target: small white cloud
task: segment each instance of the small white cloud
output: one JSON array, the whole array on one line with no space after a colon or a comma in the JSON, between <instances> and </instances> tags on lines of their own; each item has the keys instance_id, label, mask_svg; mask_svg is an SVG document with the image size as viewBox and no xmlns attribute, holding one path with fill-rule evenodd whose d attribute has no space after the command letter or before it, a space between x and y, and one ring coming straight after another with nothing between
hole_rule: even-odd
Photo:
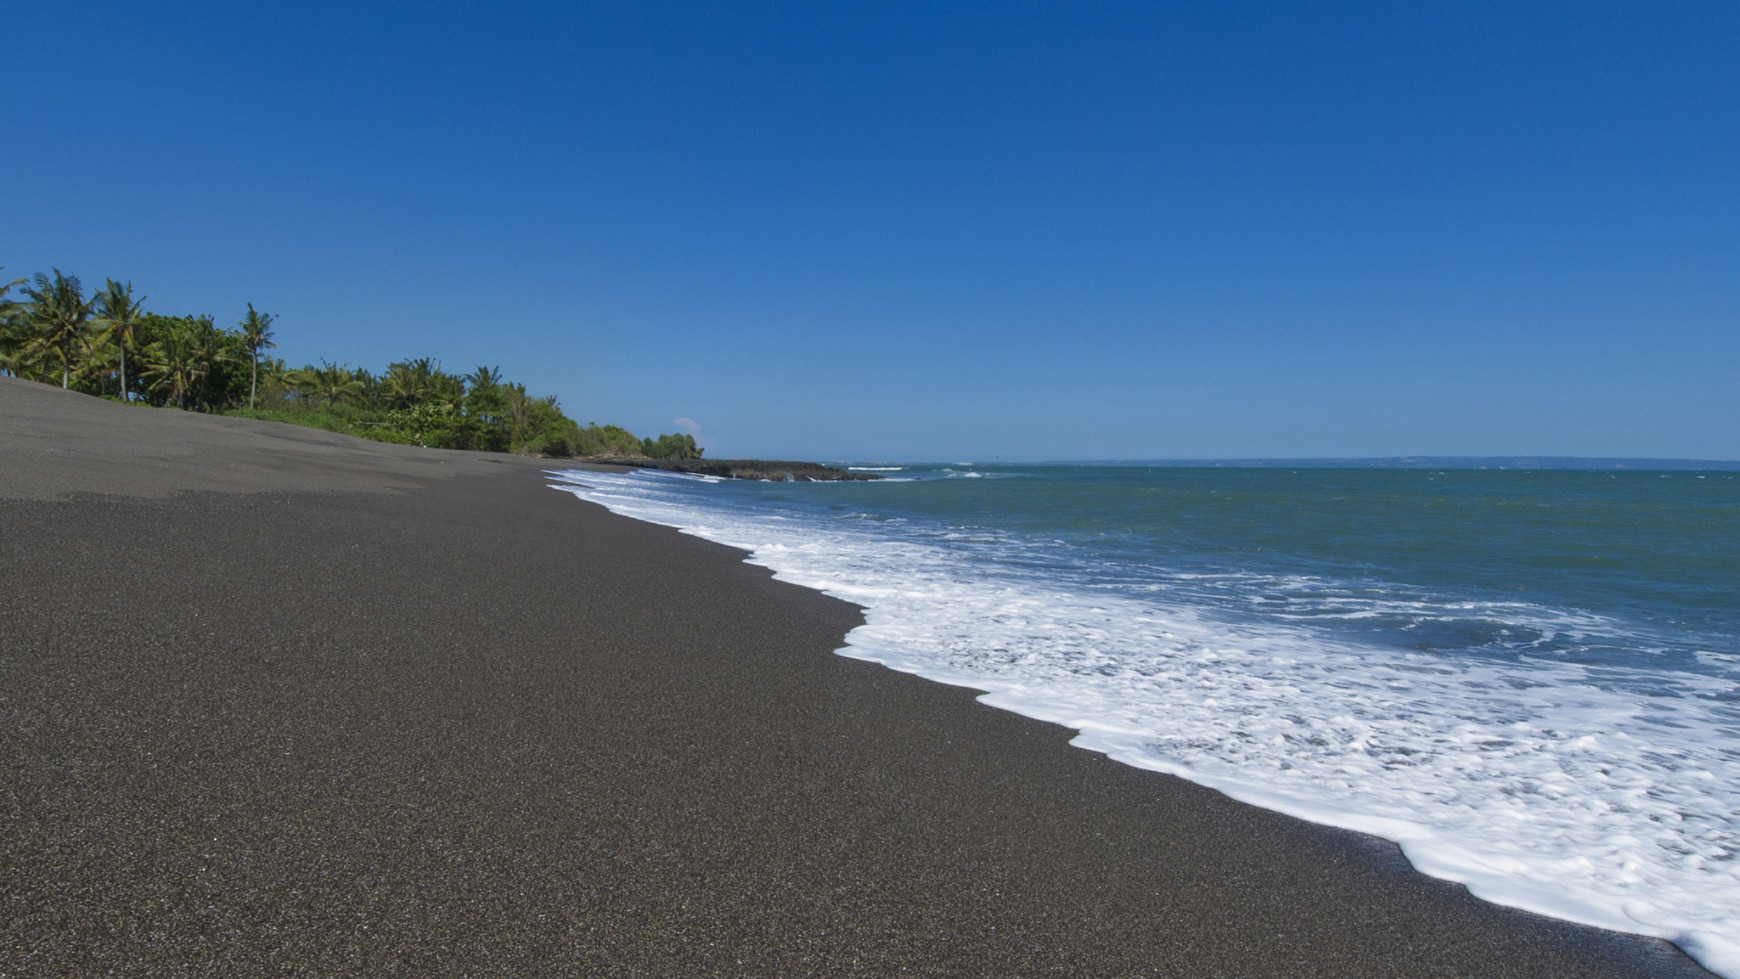
<instances>
[{"instance_id":1,"label":"small white cloud","mask_svg":"<svg viewBox=\"0 0 1740 979\"><path fill-rule=\"evenodd\" d=\"M692 436L698 447L705 449L708 443L702 433L702 426L693 419L686 417L678 417L673 420L673 424L680 430Z\"/></svg>"}]
</instances>

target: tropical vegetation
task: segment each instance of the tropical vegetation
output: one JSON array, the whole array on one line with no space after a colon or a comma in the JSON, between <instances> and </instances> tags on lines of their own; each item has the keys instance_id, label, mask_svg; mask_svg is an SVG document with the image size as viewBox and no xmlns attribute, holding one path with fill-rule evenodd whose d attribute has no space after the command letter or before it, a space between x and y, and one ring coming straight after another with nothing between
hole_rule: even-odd
<instances>
[{"instance_id":1,"label":"tropical vegetation","mask_svg":"<svg viewBox=\"0 0 1740 979\"><path fill-rule=\"evenodd\" d=\"M79 278L57 270L0 284L0 372L132 404L252 417L314 427L384 441L436 447L576 457L700 458L702 451L687 433L640 438L615 425L580 425L563 414L554 396L535 396L488 365L460 375L446 371L437 360L426 357L393 362L380 374L327 360L295 368L263 352L274 347L276 317L249 304L234 328L219 327L212 315L165 315L144 310L145 296L135 298L132 284L106 279L104 287L87 295Z\"/></svg>"}]
</instances>

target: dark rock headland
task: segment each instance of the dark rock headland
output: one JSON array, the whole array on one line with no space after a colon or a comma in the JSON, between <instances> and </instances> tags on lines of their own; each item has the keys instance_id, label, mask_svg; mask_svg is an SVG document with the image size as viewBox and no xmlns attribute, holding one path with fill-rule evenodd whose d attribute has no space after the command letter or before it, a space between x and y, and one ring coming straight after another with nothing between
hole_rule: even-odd
<instances>
[{"instance_id":1,"label":"dark rock headland","mask_svg":"<svg viewBox=\"0 0 1740 979\"><path fill-rule=\"evenodd\" d=\"M854 481L880 479L874 474L853 472L809 462L754 460L720 460L698 459L682 460L634 458L605 458L584 460L590 463L662 470L738 479L781 481Z\"/></svg>"}]
</instances>

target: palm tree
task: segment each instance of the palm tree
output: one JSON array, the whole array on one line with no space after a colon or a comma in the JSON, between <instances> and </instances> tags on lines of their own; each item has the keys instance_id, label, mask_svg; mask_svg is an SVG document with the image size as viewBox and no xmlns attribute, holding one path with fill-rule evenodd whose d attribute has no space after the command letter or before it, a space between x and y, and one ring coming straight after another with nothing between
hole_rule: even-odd
<instances>
[{"instance_id":1,"label":"palm tree","mask_svg":"<svg viewBox=\"0 0 1740 979\"><path fill-rule=\"evenodd\" d=\"M25 284L28 280L24 278L19 278L0 285L0 323L7 323L19 312L20 306L14 301L5 298L12 288ZM1 272L4 267L0 267Z\"/></svg>"},{"instance_id":2,"label":"palm tree","mask_svg":"<svg viewBox=\"0 0 1740 979\"><path fill-rule=\"evenodd\" d=\"M296 383L316 397L325 400L325 406L329 409L339 402L347 399L361 389L362 385L347 367L323 360L320 368L309 367L296 372Z\"/></svg>"},{"instance_id":3,"label":"palm tree","mask_svg":"<svg viewBox=\"0 0 1740 979\"><path fill-rule=\"evenodd\" d=\"M444 411L455 413L462 411L464 406L465 390L463 381L460 377L437 371L430 380L426 400L438 406Z\"/></svg>"},{"instance_id":4,"label":"palm tree","mask_svg":"<svg viewBox=\"0 0 1740 979\"><path fill-rule=\"evenodd\" d=\"M27 279L19 278L0 286L0 370L17 373L19 366L16 348L21 347L24 341L21 331L21 325L18 320L21 308L19 304L6 298L6 294L14 287L26 283Z\"/></svg>"},{"instance_id":5,"label":"palm tree","mask_svg":"<svg viewBox=\"0 0 1740 979\"><path fill-rule=\"evenodd\" d=\"M536 435L541 419L548 416L548 409L554 409L555 397L535 398L529 395L523 383L517 383L503 384L500 388L505 404L505 418L510 444L517 445L525 443Z\"/></svg>"},{"instance_id":6,"label":"palm tree","mask_svg":"<svg viewBox=\"0 0 1740 979\"><path fill-rule=\"evenodd\" d=\"M479 366L474 372L465 376L468 387L464 399L465 414L485 431L484 440L487 448L504 448L509 436L506 428L507 400L502 390L504 377L498 368Z\"/></svg>"},{"instance_id":7,"label":"palm tree","mask_svg":"<svg viewBox=\"0 0 1740 979\"><path fill-rule=\"evenodd\" d=\"M288 369L286 362L282 358L263 357L259 362L258 369L261 388L267 395L268 402L281 407L289 390L295 386L294 379L295 372Z\"/></svg>"},{"instance_id":8,"label":"palm tree","mask_svg":"<svg viewBox=\"0 0 1740 979\"><path fill-rule=\"evenodd\" d=\"M255 399L258 383L259 354L262 348L274 348L278 346L271 340L272 334L270 327L276 316L258 312L249 302L247 315L239 323L243 340L251 352L253 364L251 376L249 407L251 411L255 406Z\"/></svg>"},{"instance_id":9,"label":"palm tree","mask_svg":"<svg viewBox=\"0 0 1740 979\"><path fill-rule=\"evenodd\" d=\"M357 385L354 395L355 400L370 406L378 407L381 399L381 380L365 368L360 367L351 369L350 377Z\"/></svg>"},{"instance_id":10,"label":"palm tree","mask_svg":"<svg viewBox=\"0 0 1740 979\"><path fill-rule=\"evenodd\" d=\"M464 380L474 388L487 388L499 386L504 379L499 367L495 368L480 365L473 373L464 376Z\"/></svg>"},{"instance_id":11,"label":"palm tree","mask_svg":"<svg viewBox=\"0 0 1740 979\"><path fill-rule=\"evenodd\" d=\"M414 360L389 364L387 372L382 381L383 392L388 402L395 407L406 408L415 406L431 395L436 375L441 373L437 362L430 358L421 358Z\"/></svg>"},{"instance_id":12,"label":"palm tree","mask_svg":"<svg viewBox=\"0 0 1740 979\"><path fill-rule=\"evenodd\" d=\"M52 279L40 272L34 276L34 285L26 287L23 292L31 301L27 317L40 333L34 343L58 353L61 362L63 389L69 387L71 359L76 351L89 346L90 338L88 322L95 298L85 299L77 276L66 276L54 268Z\"/></svg>"},{"instance_id":13,"label":"palm tree","mask_svg":"<svg viewBox=\"0 0 1740 979\"><path fill-rule=\"evenodd\" d=\"M216 328L214 318L209 315L202 315L195 318L190 334L194 359L201 368L198 372L200 382L199 405L202 410L209 410L212 405L210 386L213 373L236 360L239 352L236 348L239 338L234 333Z\"/></svg>"},{"instance_id":14,"label":"palm tree","mask_svg":"<svg viewBox=\"0 0 1740 979\"><path fill-rule=\"evenodd\" d=\"M111 279L106 279L106 287L96 298L96 310L99 315L93 324L103 329L103 336L115 339L120 355L120 393L123 401L128 400L128 389L126 363L126 354L142 312L143 296L137 301L132 300L132 287L130 281L123 286Z\"/></svg>"},{"instance_id":15,"label":"palm tree","mask_svg":"<svg viewBox=\"0 0 1740 979\"><path fill-rule=\"evenodd\" d=\"M204 375L192 329L179 325L145 350L146 371L142 379L152 390L167 389L169 398L173 398L179 408L185 409L187 395L195 380Z\"/></svg>"}]
</instances>

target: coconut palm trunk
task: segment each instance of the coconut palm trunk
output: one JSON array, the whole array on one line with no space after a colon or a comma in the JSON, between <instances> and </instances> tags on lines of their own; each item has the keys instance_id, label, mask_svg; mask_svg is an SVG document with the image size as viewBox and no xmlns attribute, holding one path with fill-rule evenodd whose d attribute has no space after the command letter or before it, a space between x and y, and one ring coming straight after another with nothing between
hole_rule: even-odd
<instances>
[{"instance_id":1,"label":"coconut palm trunk","mask_svg":"<svg viewBox=\"0 0 1740 979\"><path fill-rule=\"evenodd\" d=\"M31 301L27 316L42 333L40 342L58 354L62 363L63 389L70 388L70 367L75 351L89 344L89 317L98 297L85 300L78 277L65 275L55 268L52 278L39 272L33 278L33 284L23 292Z\"/></svg>"},{"instance_id":2,"label":"coconut palm trunk","mask_svg":"<svg viewBox=\"0 0 1740 979\"><path fill-rule=\"evenodd\" d=\"M278 347L271 339L273 334L270 326L276 316L259 312L249 302L247 315L238 322L243 338L251 353L252 363L250 388L249 409L254 410L256 398L260 349L267 347Z\"/></svg>"},{"instance_id":3,"label":"coconut palm trunk","mask_svg":"<svg viewBox=\"0 0 1740 979\"><path fill-rule=\"evenodd\" d=\"M96 323L104 329L105 334L114 337L119 353L120 375L120 397L123 402L128 401L127 358L127 349L133 340L133 335L142 311L143 297L135 301L131 294L132 287L130 282L123 285L109 279L104 290L96 298L98 317Z\"/></svg>"}]
</instances>

